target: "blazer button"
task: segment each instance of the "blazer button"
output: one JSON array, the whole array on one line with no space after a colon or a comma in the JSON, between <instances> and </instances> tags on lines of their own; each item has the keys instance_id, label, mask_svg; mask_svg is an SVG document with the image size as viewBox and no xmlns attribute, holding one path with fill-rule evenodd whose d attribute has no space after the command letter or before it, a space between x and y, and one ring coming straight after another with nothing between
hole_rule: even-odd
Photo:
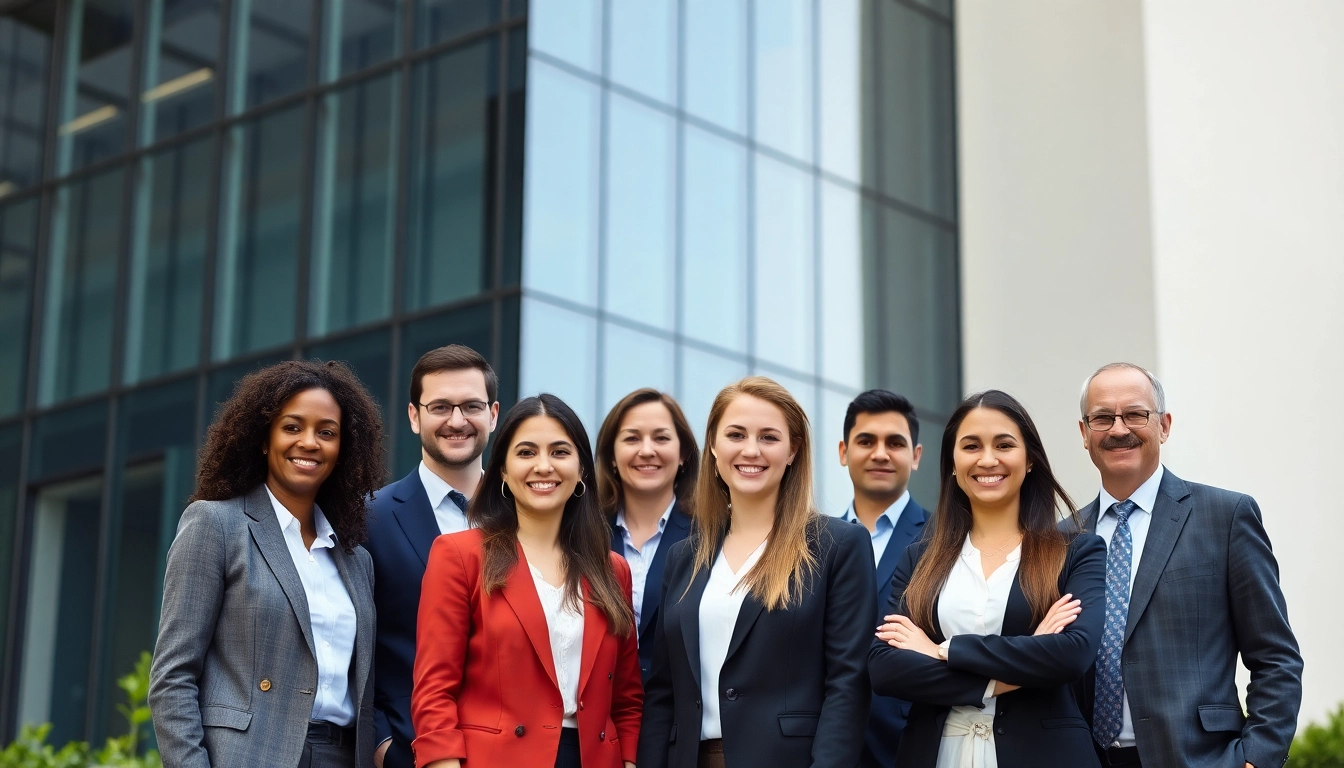
<instances>
[{"instance_id":1,"label":"blazer button","mask_svg":"<svg viewBox=\"0 0 1344 768\"><path fill-rule=\"evenodd\" d=\"M735 701L738 696L738 692L733 688L728 688L725 692L726 698L730 701Z\"/></svg>"},{"instance_id":2,"label":"blazer button","mask_svg":"<svg viewBox=\"0 0 1344 768\"><path fill-rule=\"evenodd\" d=\"M266 692L270 690L272 686L272 682L268 679L262 679L259 684L259 688L262 692Z\"/></svg>"},{"instance_id":3,"label":"blazer button","mask_svg":"<svg viewBox=\"0 0 1344 768\"><path fill-rule=\"evenodd\" d=\"M696 700L695 704L697 708L701 708L702 704L701 700Z\"/></svg>"},{"instance_id":4,"label":"blazer button","mask_svg":"<svg viewBox=\"0 0 1344 768\"><path fill-rule=\"evenodd\" d=\"M524 736L525 732L524 726L520 724L514 729L514 733L516 737L520 737Z\"/></svg>"},{"instance_id":5,"label":"blazer button","mask_svg":"<svg viewBox=\"0 0 1344 768\"><path fill-rule=\"evenodd\" d=\"M601 741L605 741L605 731L599 733L599 740Z\"/></svg>"},{"instance_id":6,"label":"blazer button","mask_svg":"<svg viewBox=\"0 0 1344 768\"><path fill-rule=\"evenodd\" d=\"M608 673L607 675L607 679L609 680L613 679L613 675L612 673Z\"/></svg>"},{"instance_id":7,"label":"blazer button","mask_svg":"<svg viewBox=\"0 0 1344 768\"><path fill-rule=\"evenodd\" d=\"M1004 735L1005 733L1005 729L1001 727L1000 727L996 729L996 731L999 735Z\"/></svg>"},{"instance_id":8,"label":"blazer button","mask_svg":"<svg viewBox=\"0 0 1344 768\"><path fill-rule=\"evenodd\" d=\"M578 702L578 710L580 711L584 710L584 704L582 701Z\"/></svg>"}]
</instances>

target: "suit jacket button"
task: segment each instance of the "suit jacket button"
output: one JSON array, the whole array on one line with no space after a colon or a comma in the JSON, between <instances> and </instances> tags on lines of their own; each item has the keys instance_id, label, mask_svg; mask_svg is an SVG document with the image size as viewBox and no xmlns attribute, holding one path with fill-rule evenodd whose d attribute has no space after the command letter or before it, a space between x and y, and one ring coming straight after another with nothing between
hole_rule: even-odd
<instances>
[{"instance_id":1,"label":"suit jacket button","mask_svg":"<svg viewBox=\"0 0 1344 768\"><path fill-rule=\"evenodd\" d=\"M1005 729L1001 727L1000 727L996 729L996 731L999 735L1003 735L1005 733Z\"/></svg>"},{"instance_id":2,"label":"suit jacket button","mask_svg":"<svg viewBox=\"0 0 1344 768\"><path fill-rule=\"evenodd\" d=\"M735 701L738 696L738 692L733 688L728 688L725 692L726 698L730 701Z\"/></svg>"},{"instance_id":3,"label":"suit jacket button","mask_svg":"<svg viewBox=\"0 0 1344 768\"><path fill-rule=\"evenodd\" d=\"M613 675L612 673L608 673L607 675L607 679L609 680L613 679Z\"/></svg>"},{"instance_id":4,"label":"suit jacket button","mask_svg":"<svg viewBox=\"0 0 1344 768\"><path fill-rule=\"evenodd\" d=\"M524 726L520 724L514 729L514 733L516 737L520 737L524 736L525 732Z\"/></svg>"},{"instance_id":5,"label":"suit jacket button","mask_svg":"<svg viewBox=\"0 0 1344 768\"><path fill-rule=\"evenodd\" d=\"M259 688L262 692L266 692L270 690L272 686L272 682L268 679L262 679L259 684Z\"/></svg>"},{"instance_id":6,"label":"suit jacket button","mask_svg":"<svg viewBox=\"0 0 1344 768\"><path fill-rule=\"evenodd\" d=\"M701 708L702 704L701 700L696 700L695 704L697 708Z\"/></svg>"},{"instance_id":7,"label":"suit jacket button","mask_svg":"<svg viewBox=\"0 0 1344 768\"><path fill-rule=\"evenodd\" d=\"M578 710L580 711L584 710L584 704L582 701L578 702Z\"/></svg>"},{"instance_id":8,"label":"suit jacket button","mask_svg":"<svg viewBox=\"0 0 1344 768\"><path fill-rule=\"evenodd\" d=\"M599 733L599 740L601 741L605 741L605 731Z\"/></svg>"}]
</instances>

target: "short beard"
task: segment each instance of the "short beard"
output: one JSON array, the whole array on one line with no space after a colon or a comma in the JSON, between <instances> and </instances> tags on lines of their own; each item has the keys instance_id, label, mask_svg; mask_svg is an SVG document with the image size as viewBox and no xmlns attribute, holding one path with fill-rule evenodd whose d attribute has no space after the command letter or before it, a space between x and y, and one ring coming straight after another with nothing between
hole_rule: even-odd
<instances>
[{"instance_id":1,"label":"short beard","mask_svg":"<svg viewBox=\"0 0 1344 768\"><path fill-rule=\"evenodd\" d=\"M477 440L474 444L474 450L469 457L461 461L454 461L447 458L437 445L434 433L426 434L422 432L419 436L422 448L427 456L440 465L452 469L459 469L468 467L479 459L483 454L486 442Z\"/></svg>"}]
</instances>

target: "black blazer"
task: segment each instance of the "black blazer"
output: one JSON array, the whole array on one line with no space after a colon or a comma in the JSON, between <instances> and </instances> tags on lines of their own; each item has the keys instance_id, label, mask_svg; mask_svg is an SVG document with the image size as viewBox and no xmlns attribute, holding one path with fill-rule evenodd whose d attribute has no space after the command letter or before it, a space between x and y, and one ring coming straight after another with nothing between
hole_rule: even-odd
<instances>
[{"instance_id":1,"label":"black blazer","mask_svg":"<svg viewBox=\"0 0 1344 768\"><path fill-rule=\"evenodd\" d=\"M874 691L914 702L896 757L896 768L931 768L936 765L944 724L952 706L981 706L990 679L1023 687L998 698L994 723L997 760L1001 768L1034 768L1038 766L1099 766L1088 722L1082 718L1070 686L1092 666L1100 645L1105 615L1105 545L1099 537L1085 534L1073 537L1059 582L1060 594L1071 593L1081 601L1082 613L1060 634L1034 637L1030 609L1017 578L1013 582L1006 607L1002 636L957 635L951 639L947 663L874 639L868 660ZM929 542L923 540L909 547L896 570L888 614L908 615L904 591ZM939 643L947 639L939 632L931 639Z\"/></svg>"},{"instance_id":2,"label":"black blazer","mask_svg":"<svg viewBox=\"0 0 1344 768\"><path fill-rule=\"evenodd\" d=\"M865 666L875 597L874 568L869 535L860 527L823 514L817 519L808 543L816 559L816 574L807 580L800 604L769 612L749 593L744 600L721 672L719 698L725 759L734 768L852 768L858 763L868 714L870 693ZM696 768L702 716L699 643L699 610L709 571L692 572L695 533L670 551L662 591L662 609L654 631L652 670L646 688L637 764L642 768Z\"/></svg>"},{"instance_id":3,"label":"black blazer","mask_svg":"<svg viewBox=\"0 0 1344 768\"><path fill-rule=\"evenodd\" d=\"M692 521L675 501L645 578L638 632L639 656L642 678L645 682L649 678L652 655L652 637L661 597L661 587L668 553L674 545L688 537ZM615 515L608 520L611 530L611 550L624 557L624 535L616 526Z\"/></svg>"}]
</instances>

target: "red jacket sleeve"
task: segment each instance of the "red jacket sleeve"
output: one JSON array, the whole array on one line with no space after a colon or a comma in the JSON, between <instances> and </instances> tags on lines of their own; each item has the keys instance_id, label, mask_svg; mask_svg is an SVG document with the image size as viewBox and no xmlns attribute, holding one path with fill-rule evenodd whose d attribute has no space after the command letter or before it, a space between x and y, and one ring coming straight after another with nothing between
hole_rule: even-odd
<instances>
[{"instance_id":1,"label":"red jacket sleeve","mask_svg":"<svg viewBox=\"0 0 1344 768\"><path fill-rule=\"evenodd\" d=\"M625 638L616 637L619 644L612 695L612 719L619 735L622 760L633 763L636 759L642 710L643 693L638 653L638 627L633 627ZM632 604L632 578L628 563L618 554L612 553L613 568L628 604Z\"/></svg>"},{"instance_id":2,"label":"red jacket sleeve","mask_svg":"<svg viewBox=\"0 0 1344 768\"><path fill-rule=\"evenodd\" d=\"M471 608L471 581L477 574L469 575L460 550L451 536L439 536L433 544L423 582L418 614L416 654L414 662L411 713L416 736L413 745L417 766L424 766L437 760L466 757L465 740L458 726L457 700L464 676Z\"/></svg>"}]
</instances>

